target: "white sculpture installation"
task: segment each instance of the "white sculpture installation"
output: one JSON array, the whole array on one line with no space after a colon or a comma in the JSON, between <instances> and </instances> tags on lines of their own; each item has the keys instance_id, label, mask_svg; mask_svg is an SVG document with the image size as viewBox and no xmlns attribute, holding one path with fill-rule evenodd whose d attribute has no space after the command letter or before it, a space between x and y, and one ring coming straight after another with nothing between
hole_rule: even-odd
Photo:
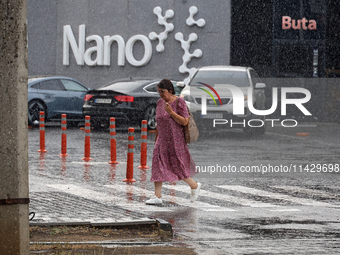
<instances>
[{"instance_id":1,"label":"white sculpture installation","mask_svg":"<svg viewBox=\"0 0 340 255\"><path fill-rule=\"evenodd\" d=\"M158 24L163 25L165 26L165 30L158 35L154 32L149 33L149 37L151 40L155 40L158 39L159 41L158 45L156 47L157 52L163 52L165 48L164 46L164 42L167 38L168 37L168 33L174 30L174 26L172 23L168 23L167 20L168 18L172 18L174 15L174 11L170 9L165 12L165 16L162 16L162 11L161 7L157 6L158 7L155 7L153 11L158 17Z\"/></svg>"},{"instance_id":2,"label":"white sculpture installation","mask_svg":"<svg viewBox=\"0 0 340 255\"><path fill-rule=\"evenodd\" d=\"M195 41L199 38L198 37L196 33L191 33L189 36L188 42L183 39L183 34L181 33L176 33L175 38L177 40L181 42L181 46L184 51L184 54L182 58L183 62L181 66L179 67L179 71L182 73L189 73L188 77L184 79L184 83L186 83L189 79L190 75L196 71L196 68L189 68L188 69L187 64L191 61L192 57L200 58L203 55L202 50L198 49L197 49L191 54L189 51L191 42ZM189 26L197 25L199 27L204 27L206 23L204 19L194 20L193 16L198 13L198 8L195 6L191 6L189 9L189 16L186 20L186 24Z\"/></svg>"},{"instance_id":3,"label":"white sculpture installation","mask_svg":"<svg viewBox=\"0 0 340 255\"><path fill-rule=\"evenodd\" d=\"M193 72L195 72L196 68L191 68L190 70L187 66L187 64L191 61L192 57L200 58L203 55L202 50L198 49L197 49L191 54L189 51L191 42L197 41L198 37L196 33L191 33L189 36L189 38L186 42L183 38L183 34L179 32L175 34L175 38L176 40L181 42L181 46L184 51L184 54L182 58L183 62L181 66L180 65L179 70L181 73L185 73L187 72L189 73L189 77ZM189 78L188 76L184 81L185 84L188 80Z\"/></svg>"},{"instance_id":4,"label":"white sculpture installation","mask_svg":"<svg viewBox=\"0 0 340 255\"><path fill-rule=\"evenodd\" d=\"M196 21L194 20L193 16L198 13L198 8L196 6L192 6L189 8L189 12L190 14L186 21L186 23L188 26L192 26L196 24L199 27L204 27L206 23L204 19L200 19Z\"/></svg>"}]
</instances>

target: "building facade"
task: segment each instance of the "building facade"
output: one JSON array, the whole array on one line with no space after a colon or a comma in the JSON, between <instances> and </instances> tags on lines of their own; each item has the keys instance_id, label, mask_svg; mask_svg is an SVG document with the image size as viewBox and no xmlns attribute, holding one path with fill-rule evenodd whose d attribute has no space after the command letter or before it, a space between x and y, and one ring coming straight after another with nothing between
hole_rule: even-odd
<instances>
[{"instance_id":1,"label":"building facade","mask_svg":"<svg viewBox=\"0 0 340 255\"><path fill-rule=\"evenodd\" d=\"M261 0L257 1L245 0L170 0L72 0L29 0L28 5L28 45L29 75L61 75L75 78L91 88L97 88L117 79L132 77L170 78L176 80L186 80L197 67L209 65L228 65L251 66L264 78L276 79L266 81L269 105L271 100L271 87L297 86L307 88L312 94L310 106L316 119L332 120L340 109L340 86L337 80L340 76L340 48L339 44L340 30L340 16L338 10L340 0L329 1L325 0ZM336 79L323 80L332 77Z\"/></svg>"},{"instance_id":2,"label":"building facade","mask_svg":"<svg viewBox=\"0 0 340 255\"><path fill-rule=\"evenodd\" d=\"M169 78L177 80L185 80L198 66L217 64L230 65L230 26L231 10L230 1L206 0L187 1L149 0L145 1L135 0L75 0L71 1L63 0L29 0L28 5L28 41L29 75L63 75L72 77L82 82L88 87L96 88L106 84L116 79L131 77L150 77Z\"/></svg>"}]
</instances>

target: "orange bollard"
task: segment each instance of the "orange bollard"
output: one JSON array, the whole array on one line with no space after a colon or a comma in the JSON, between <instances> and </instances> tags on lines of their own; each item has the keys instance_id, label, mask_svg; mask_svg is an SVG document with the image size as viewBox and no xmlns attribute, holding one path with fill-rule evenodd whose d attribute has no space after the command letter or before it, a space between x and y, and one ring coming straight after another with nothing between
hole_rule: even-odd
<instances>
[{"instance_id":1,"label":"orange bollard","mask_svg":"<svg viewBox=\"0 0 340 255\"><path fill-rule=\"evenodd\" d=\"M115 119L116 118L112 117L110 119L110 156L111 162L110 160L109 164L117 164L120 163L116 161L116 132Z\"/></svg>"},{"instance_id":2,"label":"orange bollard","mask_svg":"<svg viewBox=\"0 0 340 255\"><path fill-rule=\"evenodd\" d=\"M90 128L91 130L90 123L90 116L85 116L85 143L84 158L81 159L84 160L93 160L90 157Z\"/></svg>"},{"instance_id":3,"label":"orange bollard","mask_svg":"<svg viewBox=\"0 0 340 255\"><path fill-rule=\"evenodd\" d=\"M148 168L150 167L146 166L147 160L147 122L146 120L142 120L141 133L141 141L142 139L141 146L141 152L140 163L141 165L137 168L144 169L150 169Z\"/></svg>"},{"instance_id":4,"label":"orange bollard","mask_svg":"<svg viewBox=\"0 0 340 255\"><path fill-rule=\"evenodd\" d=\"M128 147L127 160L127 164L126 179L123 180L123 182L135 182L137 181L133 179L133 165L134 147L134 128L129 128L128 131Z\"/></svg>"},{"instance_id":5,"label":"orange bollard","mask_svg":"<svg viewBox=\"0 0 340 255\"><path fill-rule=\"evenodd\" d=\"M41 111L40 114L39 124L40 130L40 150L39 148L38 152L48 152L45 149L45 116L43 111Z\"/></svg>"},{"instance_id":6,"label":"orange bollard","mask_svg":"<svg viewBox=\"0 0 340 255\"><path fill-rule=\"evenodd\" d=\"M68 156L67 153L67 136L66 132L67 128L67 118L66 114L62 114L61 123L61 154L58 156L64 156L62 157Z\"/></svg>"}]
</instances>

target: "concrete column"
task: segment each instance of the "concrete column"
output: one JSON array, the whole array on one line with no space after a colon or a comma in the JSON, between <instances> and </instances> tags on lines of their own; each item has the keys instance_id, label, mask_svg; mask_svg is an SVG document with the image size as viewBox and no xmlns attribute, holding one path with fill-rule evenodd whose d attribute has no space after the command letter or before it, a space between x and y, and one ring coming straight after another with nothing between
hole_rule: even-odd
<instances>
[{"instance_id":1,"label":"concrete column","mask_svg":"<svg viewBox=\"0 0 340 255\"><path fill-rule=\"evenodd\" d=\"M0 254L3 255L29 254L29 225L28 221L29 205L17 203L17 198L29 198L28 181L28 148L27 125L27 26L27 0L1 0L0 3L0 112ZM11 202L14 204L5 204Z\"/></svg>"}]
</instances>

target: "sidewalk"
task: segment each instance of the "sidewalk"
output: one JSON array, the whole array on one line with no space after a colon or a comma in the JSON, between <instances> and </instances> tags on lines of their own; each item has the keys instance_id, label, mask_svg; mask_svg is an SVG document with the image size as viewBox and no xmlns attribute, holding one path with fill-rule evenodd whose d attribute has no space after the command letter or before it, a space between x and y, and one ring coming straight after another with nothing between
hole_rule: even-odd
<instances>
[{"instance_id":1,"label":"sidewalk","mask_svg":"<svg viewBox=\"0 0 340 255\"><path fill-rule=\"evenodd\" d=\"M34 217L30 222L30 226L79 226L102 227L115 227L124 228L149 227L156 226L160 236L172 236L173 232L171 224L161 219L147 217L146 215L136 212L126 210L117 206L111 206L87 199L82 198L59 192L34 192L29 194L31 199L30 208L30 213L34 212Z\"/></svg>"},{"instance_id":2,"label":"sidewalk","mask_svg":"<svg viewBox=\"0 0 340 255\"><path fill-rule=\"evenodd\" d=\"M155 224L157 223L157 219L152 219L143 214L126 210L117 206L110 206L94 201L87 199L74 196L60 192L33 192L30 196L31 201L30 206L30 211L35 213L34 220L30 221L30 225L82 225L103 226L107 225L114 226L119 226Z\"/></svg>"}]
</instances>

